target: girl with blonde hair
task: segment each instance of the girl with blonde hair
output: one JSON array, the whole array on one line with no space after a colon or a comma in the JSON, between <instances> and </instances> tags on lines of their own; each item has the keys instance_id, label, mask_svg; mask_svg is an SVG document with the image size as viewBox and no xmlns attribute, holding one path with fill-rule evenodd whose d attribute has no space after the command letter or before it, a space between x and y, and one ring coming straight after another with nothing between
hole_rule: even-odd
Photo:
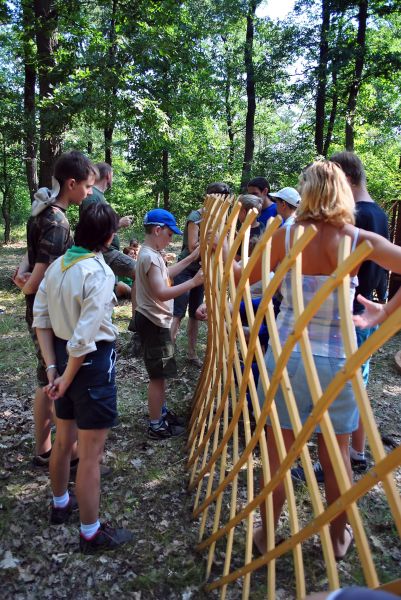
<instances>
[{"instance_id":1,"label":"girl with blonde hair","mask_svg":"<svg viewBox=\"0 0 401 600\"><path fill-rule=\"evenodd\" d=\"M344 174L338 166L328 161L318 161L307 167L301 175L300 184L301 201L297 213L296 222L292 227L279 229L273 234L271 252L271 270L274 271L291 249L296 227L313 225L318 232L302 252L302 287L305 306L309 303L337 267L337 258L339 246L345 235L351 237L352 249L365 240L369 241L373 248L369 259L392 271L401 272L401 248L390 243L380 235L354 227L354 202L351 190ZM337 291L333 291L308 324L309 338L316 367L323 391L345 363L345 354L340 327ZM358 426L358 411L351 384L347 382L328 410L350 481L352 477L349 453L349 437ZM288 362L287 367L302 423L306 421L313 407L299 345L296 344ZM281 290L283 297L280 313L277 318L277 326L281 344L285 343L293 329L294 317L290 272L283 279ZM340 494L328 451L319 426L317 426L318 450L325 477L325 488L327 504L332 504ZM331 535L334 553L337 559L343 559L353 541L352 528L346 523L346 513L341 513L331 524ZM279 387L275 399L285 445L288 451L294 440L294 434L282 392ZM266 430L271 476L279 469L280 461L272 428L268 421ZM266 552L266 517L262 506L262 525L254 530L254 542L261 553ZM284 483L273 491L274 518L276 526L285 500ZM274 370L275 365L272 350L269 345L265 358L269 376ZM250 284L261 279L262 260L259 260L250 276ZM351 310L357 279L357 270L351 274L349 306ZM238 263L233 263L235 277L238 282L242 270ZM260 385L258 391L261 405L266 400Z\"/></svg>"}]
</instances>

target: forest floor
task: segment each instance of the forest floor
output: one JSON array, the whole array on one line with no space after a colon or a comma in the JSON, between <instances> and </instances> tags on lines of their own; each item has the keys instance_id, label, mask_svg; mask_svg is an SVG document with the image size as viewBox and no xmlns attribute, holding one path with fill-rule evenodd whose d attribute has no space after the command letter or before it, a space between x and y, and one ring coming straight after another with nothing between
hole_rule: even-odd
<instances>
[{"instance_id":1,"label":"forest floor","mask_svg":"<svg viewBox=\"0 0 401 600\"><path fill-rule=\"evenodd\" d=\"M131 310L128 301L116 308L116 321L120 332L117 370L120 422L112 431L106 444L105 461L113 473L102 481L101 517L128 528L134 532L134 542L113 553L85 556L78 553L78 516L70 524L56 527L48 525L50 493L48 472L32 468L33 440L32 398L35 385L35 358L24 320L24 299L9 279L24 250L20 243L0 248L0 429L0 596L2 600L49 599L64 598L78 600L129 598L136 600L159 599L200 600L219 596L204 593L205 556L195 553L199 524L191 518L194 497L187 492L188 478L186 463L185 438L155 444L147 439L146 393L147 377L142 360L130 356L130 334L127 330ZM380 431L390 444L401 444L401 376L394 368L393 354L401 348L401 336L397 335L373 357L369 392ZM399 540L388 514L374 497L364 507L366 519L371 523L370 539L379 559L381 580L390 580L400 576L401 552ZM177 344L178 376L169 387L172 409L187 416L199 372L185 361L186 337L183 326ZM350 560L340 567L343 585L361 584L361 568ZM294 597L284 571L277 579L277 598L289 599ZM241 597L241 586L234 585L227 590L227 598L234 600ZM261 598L265 596L264 575L251 598ZM204 353L206 325L202 324L200 351ZM308 589L320 589L309 581Z\"/></svg>"}]
</instances>

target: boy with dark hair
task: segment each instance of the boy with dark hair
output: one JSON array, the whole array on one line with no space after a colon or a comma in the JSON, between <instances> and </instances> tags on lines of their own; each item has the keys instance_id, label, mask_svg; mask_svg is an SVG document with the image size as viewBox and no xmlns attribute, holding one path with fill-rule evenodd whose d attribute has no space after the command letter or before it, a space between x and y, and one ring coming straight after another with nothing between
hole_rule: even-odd
<instances>
[{"instance_id":1,"label":"boy with dark hair","mask_svg":"<svg viewBox=\"0 0 401 600\"><path fill-rule=\"evenodd\" d=\"M144 217L145 238L138 256L136 275L136 296L135 327L140 337L145 364L149 376L148 399L149 417L148 436L153 439L164 439L181 435L184 431L182 423L173 412L167 409L165 396L166 390L166 379L175 377L177 373L173 344L170 331L173 315L173 299L203 283L203 273L200 269L192 278L180 284L172 286L169 281L199 257L199 246L179 262L167 267L160 253L171 241L174 233L182 235L172 214L164 209L155 209L148 212Z\"/></svg>"},{"instance_id":2,"label":"boy with dark hair","mask_svg":"<svg viewBox=\"0 0 401 600\"><path fill-rule=\"evenodd\" d=\"M374 201L370 196L366 184L366 175L362 162L358 156L352 152L345 151L336 153L330 157L330 161L336 163L344 172L350 185L355 202L355 226L370 231L389 239L388 220L386 213ZM386 296L387 282L387 271L372 261L363 261L358 272L358 286L355 291L355 298L353 308L353 315L363 314L364 306L356 299L359 293L369 300L373 300L373 295L376 290L379 301L384 301ZM354 470L363 472L367 467L367 461L365 457L365 434L361 420L358 428L352 435L352 441L350 449L351 463ZM356 327L357 342L360 347L377 328L375 327L364 329ZM362 374L365 387L368 385L370 357L362 366Z\"/></svg>"},{"instance_id":3,"label":"boy with dark hair","mask_svg":"<svg viewBox=\"0 0 401 600\"><path fill-rule=\"evenodd\" d=\"M113 528L99 522L100 474L100 463L108 430L115 424L117 416L115 374L115 342L117 331L110 318L116 301L113 293L114 274L104 261L102 251L110 244L118 224L118 217L110 206L104 203L91 205L83 211L75 233L75 244L49 267L35 297L33 322L47 368L49 382L44 390L54 402L57 420L56 436L50 462L50 475L53 494L50 522L55 525L65 523L76 506L75 498L68 492L69 466L77 432L80 455L76 480L76 490L81 521L80 534L80 548L82 552L92 554L99 551L110 550L130 540L133 535L126 530Z\"/></svg>"},{"instance_id":4,"label":"boy with dark hair","mask_svg":"<svg viewBox=\"0 0 401 600\"><path fill-rule=\"evenodd\" d=\"M262 201L262 210L257 220L265 227L267 222L271 217L275 217L277 214L277 208L275 203L269 198L270 188L269 182L263 177L258 176L250 180L247 185L247 193L253 195L258 196Z\"/></svg>"},{"instance_id":5,"label":"boy with dark hair","mask_svg":"<svg viewBox=\"0 0 401 600\"><path fill-rule=\"evenodd\" d=\"M34 466L48 466L51 449L51 439L50 430L53 418L53 404L42 388L48 384L48 373L52 374L52 370L47 369L42 357L35 333L32 329L33 313L33 306L37 290L49 265L66 251L73 243L69 224L65 212L71 204L79 205L86 196L91 193L96 171L94 166L88 158L80 152L72 151L63 154L56 160L52 182L52 189L42 188L36 192L32 206L32 214L27 225L27 242L28 250L15 275L14 282L25 293L26 305L26 321L35 346L38 361L37 370L38 386L35 393L34 406L35 441L35 455L33 460Z\"/></svg>"},{"instance_id":6,"label":"boy with dark hair","mask_svg":"<svg viewBox=\"0 0 401 600\"><path fill-rule=\"evenodd\" d=\"M110 266L116 276L116 286L118 282L118 277L128 277L134 280L135 274L135 260L121 251L119 236L115 234L111 245L104 253L105 262ZM93 188L91 196L85 199L80 207L80 215L87 206L93 203L107 203L105 196L105 192L111 189L113 181L113 171L111 166L105 162L101 162L94 164L98 173ZM118 219L118 229L128 227L132 224L132 218L129 216L124 216Z\"/></svg>"},{"instance_id":7,"label":"boy with dark hair","mask_svg":"<svg viewBox=\"0 0 401 600\"><path fill-rule=\"evenodd\" d=\"M210 184L209 183L206 189L206 194L211 194L222 195L226 196L230 194L230 188L227 183L221 182L214 182Z\"/></svg>"}]
</instances>

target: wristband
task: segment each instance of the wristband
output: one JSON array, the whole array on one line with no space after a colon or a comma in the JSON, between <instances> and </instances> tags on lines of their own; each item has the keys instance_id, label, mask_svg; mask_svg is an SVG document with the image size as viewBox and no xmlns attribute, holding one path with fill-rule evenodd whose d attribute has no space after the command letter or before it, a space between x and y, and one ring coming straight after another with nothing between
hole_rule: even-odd
<instances>
[{"instance_id":1,"label":"wristband","mask_svg":"<svg viewBox=\"0 0 401 600\"><path fill-rule=\"evenodd\" d=\"M57 369L57 365L55 364L50 364L52 365L48 365L45 370L46 370L46 372L53 368L56 369Z\"/></svg>"}]
</instances>

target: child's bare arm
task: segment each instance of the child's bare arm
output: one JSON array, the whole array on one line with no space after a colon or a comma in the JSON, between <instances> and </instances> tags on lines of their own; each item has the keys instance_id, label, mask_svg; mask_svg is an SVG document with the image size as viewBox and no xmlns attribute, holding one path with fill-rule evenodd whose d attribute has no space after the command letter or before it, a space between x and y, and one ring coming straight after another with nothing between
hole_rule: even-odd
<instances>
[{"instance_id":1,"label":"child's bare arm","mask_svg":"<svg viewBox=\"0 0 401 600\"><path fill-rule=\"evenodd\" d=\"M27 280L22 289L22 292L26 295L35 294L37 291L47 269L49 265L46 263L36 263L29 278Z\"/></svg>"},{"instance_id":2,"label":"child's bare arm","mask_svg":"<svg viewBox=\"0 0 401 600\"><path fill-rule=\"evenodd\" d=\"M169 278L175 278L178 274L193 262L199 258L200 250L198 245L189 255L182 260L175 264L168 267Z\"/></svg>"},{"instance_id":3,"label":"child's bare arm","mask_svg":"<svg viewBox=\"0 0 401 600\"><path fill-rule=\"evenodd\" d=\"M174 286L168 286L164 280L160 269L156 266L152 264L148 272L148 278L150 287L155 298L161 301L167 301L175 298L195 287L200 286L203 282L203 273L200 269L193 278L181 284Z\"/></svg>"}]
</instances>

